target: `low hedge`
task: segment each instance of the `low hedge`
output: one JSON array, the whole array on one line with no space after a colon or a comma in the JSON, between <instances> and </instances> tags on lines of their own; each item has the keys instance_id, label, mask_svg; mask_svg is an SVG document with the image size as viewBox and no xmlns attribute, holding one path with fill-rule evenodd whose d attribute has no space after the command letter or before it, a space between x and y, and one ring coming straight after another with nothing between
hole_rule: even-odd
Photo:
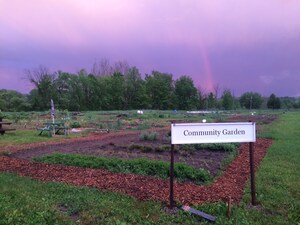
<instances>
[{"instance_id":1,"label":"low hedge","mask_svg":"<svg viewBox=\"0 0 300 225\"><path fill-rule=\"evenodd\" d=\"M144 158L134 159L127 159L113 158L90 156L75 154L70 154L54 153L54 154L33 159L37 162L41 162L53 164L60 164L70 166L76 166L85 168L104 169L114 172L123 173L130 173L151 176L156 176L165 179L169 178L169 170L170 164L167 162L159 160L149 160ZM183 163L175 163L174 168L174 174L176 178L179 182L192 181L198 184L206 183L212 180L212 178L208 171L201 169L196 169Z\"/></svg>"}]
</instances>

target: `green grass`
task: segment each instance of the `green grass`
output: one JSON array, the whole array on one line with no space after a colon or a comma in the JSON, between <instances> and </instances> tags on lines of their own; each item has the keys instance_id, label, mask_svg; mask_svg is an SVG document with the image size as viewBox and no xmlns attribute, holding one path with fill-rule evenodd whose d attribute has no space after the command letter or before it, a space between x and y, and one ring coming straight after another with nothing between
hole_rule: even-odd
<instances>
[{"instance_id":1,"label":"green grass","mask_svg":"<svg viewBox=\"0 0 300 225\"><path fill-rule=\"evenodd\" d=\"M288 225L292 224L299 225L300 221L300 155L300 116L299 112L290 112L282 115L278 121L270 126L264 131L266 136L271 137L275 140L274 144L270 147L265 158L263 160L259 169L256 174L256 184L257 200L260 205L256 208L249 207L251 200L249 184L240 206L234 205L232 211L232 220L226 219L226 204L222 203L210 204L197 207L200 209L220 217L217 224L255 224L274 225L272 224Z\"/></svg>"},{"instance_id":2,"label":"green grass","mask_svg":"<svg viewBox=\"0 0 300 225\"><path fill-rule=\"evenodd\" d=\"M35 130L18 130L14 131L11 131L7 132L3 135L0 135L0 148L3 147L11 146L21 144L25 144L39 142L43 142L53 140L63 139L67 138L72 138L85 135L87 134L83 132L81 133L77 133L71 134L67 136L63 135L55 135L55 137L48 137L48 134L43 134L39 137L39 132Z\"/></svg>"},{"instance_id":3,"label":"green grass","mask_svg":"<svg viewBox=\"0 0 300 225\"><path fill-rule=\"evenodd\" d=\"M55 154L44 156L39 158L35 158L35 161L48 163L55 164L61 164L69 166L75 166L87 168L105 169L113 172L124 173L131 173L150 176L156 176L165 179L169 178L169 163L164 161L156 160L150 160L142 158L140 159L126 159L114 158L102 157L90 156L74 154L70 154L54 153ZM200 184L207 183L211 181L211 177L209 173L202 169L196 169L183 163L175 163L174 168L174 173L177 180L182 182L187 181L193 181Z\"/></svg>"},{"instance_id":4,"label":"green grass","mask_svg":"<svg viewBox=\"0 0 300 225\"><path fill-rule=\"evenodd\" d=\"M163 207L160 203L156 203L151 201L142 202L127 196L115 193L101 191L90 188L83 188L70 186L60 183L49 182L45 183L34 181L28 178L24 178L9 174L2 173L0 176L0 224L21 225L50 225L59 224L64 225L73 224L90 225L103 224L117 224L121 225L132 224L197 224L197 219L189 216L183 212L173 215L166 214L162 209Z\"/></svg>"},{"instance_id":5,"label":"green grass","mask_svg":"<svg viewBox=\"0 0 300 225\"><path fill-rule=\"evenodd\" d=\"M269 131L270 135L275 139L275 143L269 150L261 166L261 168L257 175L257 181L259 185L257 190L258 194L258 200L262 202L265 207L270 210L276 215L280 215L285 218L285 221L296 222L300 223L300 137L300 120L299 113L285 113L277 124L270 127Z\"/></svg>"},{"instance_id":6,"label":"green grass","mask_svg":"<svg viewBox=\"0 0 300 225\"><path fill-rule=\"evenodd\" d=\"M12 174L0 173L0 224L199 224L197 217L181 212L175 215L167 215L162 211L163 205L153 202L140 202L127 196L109 192L103 192L95 189L74 187L56 183L43 183L16 176ZM269 137L275 140L261 164L256 176L257 201L259 202L259 207L255 208L250 207L250 190L248 184L243 199L239 205L233 205L231 219L227 219L226 215L227 207L225 202L195 206L195 207L218 217L216 224L261 225L278 224L283 225L300 224L300 193L299 189L300 185L300 116L300 112L288 112L281 115L278 121L271 125L266 125L264 130L260 133L261 137ZM47 137L38 137L35 132L29 131L37 137L25 138L32 136L28 134L12 136L13 132L0 136L0 147L9 144L23 143L52 139ZM185 118L186 114L181 113L170 117L179 118ZM169 119L167 113L163 113L165 118ZM157 111L157 118L161 115ZM206 223L201 219L201 223Z\"/></svg>"},{"instance_id":7,"label":"green grass","mask_svg":"<svg viewBox=\"0 0 300 225\"><path fill-rule=\"evenodd\" d=\"M40 136L38 135L38 131L34 130L18 130L14 131L7 132L3 135L0 135L0 147L12 145L23 144L30 143L47 141L52 139L51 137L45 136Z\"/></svg>"}]
</instances>

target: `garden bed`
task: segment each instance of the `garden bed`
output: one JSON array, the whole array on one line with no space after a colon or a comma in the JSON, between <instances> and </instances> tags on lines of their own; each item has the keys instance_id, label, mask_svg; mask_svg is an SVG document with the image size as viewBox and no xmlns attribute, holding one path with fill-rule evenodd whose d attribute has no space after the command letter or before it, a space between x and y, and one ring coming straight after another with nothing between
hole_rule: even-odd
<instances>
[{"instance_id":1,"label":"garden bed","mask_svg":"<svg viewBox=\"0 0 300 225\"><path fill-rule=\"evenodd\" d=\"M132 174L115 173L101 169L82 168L73 166L54 165L32 162L33 158L46 156L55 153L88 155L92 156L109 157L115 157L123 159L131 159L144 158L152 160L157 160L169 162L170 158L170 145L169 128L154 128L147 131L122 131L114 133L97 133L84 137L73 139L56 140L54 139L48 142L27 144L16 146L9 146L2 149L0 151L5 151L10 157L0 156L0 171L13 172L23 176L27 176L44 181L57 181L69 183L74 185L89 186L124 193L143 200L156 200L168 202L169 181L155 177ZM248 144L242 144L237 151L237 157L227 166L224 161L235 152L203 149L199 150L191 149L187 146L176 146L175 158L175 162L181 162L198 169L204 169L214 176L219 175L209 186L200 186L190 182L186 183L175 182L175 199L182 204L198 204L206 202L214 202L230 198L235 202L239 202L243 194L245 186L249 176L249 148ZM255 151L255 167L258 167L272 141L265 139L258 139L254 145ZM261 115L252 117L255 122L260 126L271 122L277 117L268 117ZM226 118L227 121L233 121L237 122L246 120L245 116L237 115ZM157 137L153 140L147 140L147 138L141 138L144 132L155 132Z\"/></svg>"},{"instance_id":2,"label":"garden bed","mask_svg":"<svg viewBox=\"0 0 300 225\"><path fill-rule=\"evenodd\" d=\"M168 129L157 129L150 132L157 132L157 139L152 141L141 140L140 136L144 131L119 132L114 134L100 134L89 137L79 139L72 141L68 140L64 141L60 141L56 144L32 144L27 147L29 148L23 147L22 151L18 151L10 156L17 158L29 160L33 158L48 155L59 152L59 153L76 154L90 155L104 157L115 157L125 159L131 159L144 158L152 160L160 160L168 162L170 161L170 140L167 140L168 134ZM208 171L213 176L219 174L226 158L230 153L227 151L220 151L204 149L198 150L192 150L186 146L187 148L176 146L175 158L175 162L181 162L198 169L203 169Z\"/></svg>"},{"instance_id":3,"label":"garden bed","mask_svg":"<svg viewBox=\"0 0 300 225\"><path fill-rule=\"evenodd\" d=\"M52 181L63 182L80 186L88 186L127 194L142 200L157 200L167 203L169 198L169 181L153 177L130 174L115 173L104 170L85 168L81 168L72 166L54 165L32 162L28 160L12 158L5 156L0 156L0 172L12 172L22 176L32 177L32 178L43 181ZM232 199L233 202L239 202L243 196L244 188L249 177L250 170L249 167L249 144L242 144L239 149L239 155L234 159L221 176L219 176L210 186L201 186L189 183L187 184L182 184L175 182L175 200L181 204L198 204ZM270 140L259 139L254 145L255 151L254 159L256 170L265 155L268 148L273 142Z\"/></svg>"}]
</instances>

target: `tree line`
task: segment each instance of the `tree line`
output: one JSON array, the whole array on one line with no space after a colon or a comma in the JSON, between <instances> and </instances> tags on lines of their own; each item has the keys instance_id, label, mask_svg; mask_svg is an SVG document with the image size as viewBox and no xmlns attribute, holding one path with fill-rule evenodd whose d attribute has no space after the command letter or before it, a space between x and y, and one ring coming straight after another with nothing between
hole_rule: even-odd
<instances>
[{"instance_id":1,"label":"tree line","mask_svg":"<svg viewBox=\"0 0 300 225\"><path fill-rule=\"evenodd\" d=\"M277 109L284 108L288 109L295 108L300 108L300 100L292 97L279 98L272 94L266 98L255 92L247 92L239 97L235 97L232 91L228 89L223 90L221 96L218 96L219 89L217 86L214 91L207 93L200 88L196 88L192 79L188 76L184 75L175 80L171 74L154 71L150 74L146 74L144 80L137 67L129 67L126 62L122 62L116 63L114 67L110 66L106 61L102 61L94 65L92 70L89 74L84 68L75 74L67 72L59 71L52 73L44 66L40 66L35 69L26 71L27 78L34 86L31 92L25 95L16 91L8 90L0 90L0 110L5 111L38 111L49 110L51 98L54 102L56 107L62 110L76 111L97 110L128 110L135 109L182 110L232 110L244 108L247 109L258 109L262 108Z\"/></svg>"}]
</instances>

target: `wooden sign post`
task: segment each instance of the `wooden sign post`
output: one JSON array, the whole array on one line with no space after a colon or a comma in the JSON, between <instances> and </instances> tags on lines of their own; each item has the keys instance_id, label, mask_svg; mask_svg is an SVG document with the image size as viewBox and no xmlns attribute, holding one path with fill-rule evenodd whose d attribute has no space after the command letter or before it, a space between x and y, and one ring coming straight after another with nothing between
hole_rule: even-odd
<instances>
[{"instance_id":1,"label":"wooden sign post","mask_svg":"<svg viewBox=\"0 0 300 225\"><path fill-rule=\"evenodd\" d=\"M252 205L256 204L255 182L254 165L254 151L253 144L256 140L256 130L254 122L243 122L239 123L183 123L171 124L171 149L170 172L170 208L174 208L174 144L187 144L210 143L224 143L245 142L249 142L250 148L250 164L251 186Z\"/></svg>"}]
</instances>

